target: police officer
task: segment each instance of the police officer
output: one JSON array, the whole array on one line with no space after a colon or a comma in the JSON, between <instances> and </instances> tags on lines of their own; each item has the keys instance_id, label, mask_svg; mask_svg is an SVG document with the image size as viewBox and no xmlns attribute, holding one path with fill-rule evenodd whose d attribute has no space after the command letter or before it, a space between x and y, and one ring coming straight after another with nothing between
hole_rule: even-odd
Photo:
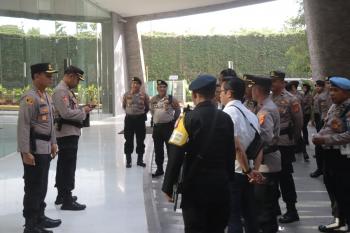
<instances>
[{"instance_id":1,"label":"police officer","mask_svg":"<svg viewBox=\"0 0 350 233\"><path fill-rule=\"evenodd\" d=\"M190 84L189 89L192 90L192 97L193 101L196 106L194 110L187 113L179 120L170 140L171 148L163 185L162 190L170 200L172 198L173 186L178 178L181 166L183 163L182 200L181 205L184 221L186 233L199 232L214 233L223 233L228 221L229 215L229 180L233 178L235 153L234 140L233 124L229 116L225 113L217 109L212 100L215 94L216 80L213 76L207 75L200 75Z\"/></svg>"},{"instance_id":2,"label":"police officer","mask_svg":"<svg viewBox=\"0 0 350 233\"><path fill-rule=\"evenodd\" d=\"M255 185L255 192L257 213L259 225L262 233L274 233L278 231L277 215L276 210L278 208L278 200L279 196L278 189L278 183L279 173L281 170L281 155L278 148L278 143L280 128L280 117L278 109L271 99L270 94L271 86L272 82L270 77L264 77L252 75L246 75L245 78L251 82L253 99L257 102L260 107L260 109L257 114L259 121L261 133L261 137L264 142L263 154L262 152L255 161L255 169L261 172L265 179L263 183Z\"/></svg>"},{"instance_id":3,"label":"police officer","mask_svg":"<svg viewBox=\"0 0 350 233\"><path fill-rule=\"evenodd\" d=\"M143 161L143 156L145 149L144 141L146 134L146 129L145 122L147 119L147 113L149 110L149 98L147 94L140 91L142 83L138 77L133 77L131 81L131 90L125 93L123 97L122 106L126 113L124 124L124 136L125 140L124 148L124 152L126 156L126 167L131 169L131 161L132 163L131 155L134 149L134 134L136 134L136 153L138 154L137 165L143 167L147 166Z\"/></svg>"},{"instance_id":4,"label":"police officer","mask_svg":"<svg viewBox=\"0 0 350 233\"><path fill-rule=\"evenodd\" d=\"M272 79L272 97L273 101L278 107L280 115L280 135L278 144L281 155L282 169L280 175L280 182L279 184L283 200L286 204L287 212L278 220L282 223L288 223L300 220L295 205L297 201L297 197L294 180L292 175L293 171L293 166L292 164L295 160L295 144L300 137L302 127L303 123L301 106L297 98L284 89L284 83L285 73L278 71L272 71L270 75Z\"/></svg>"},{"instance_id":5,"label":"police officer","mask_svg":"<svg viewBox=\"0 0 350 233\"><path fill-rule=\"evenodd\" d=\"M164 174L163 166L164 160L164 142L168 151L168 142L172 133L174 126L175 122L179 116L181 112L179 104L176 98L171 95L167 95L167 89L168 85L165 81L161 80L157 80L157 87L158 95L151 98L150 103L150 111L152 115L153 123L153 131L152 136L154 141L155 159L157 167L156 172L151 176L155 177L160 176Z\"/></svg>"},{"instance_id":6,"label":"police officer","mask_svg":"<svg viewBox=\"0 0 350 233\"><path fill-rule=\"evenodd\" d=\"M320 152L323 156L324 162L324 180L326 188L332 203L337 203L338 212L334 223L327 225L323 225L319 226L319 230L323 232L348 232L350 224L350 183L348 179L350 176L350 123L350 81L348 78L335 76L330 78L330 95L333 103L329 110L324 122L324 127L312 138L313 144L321 146Z\"/></svg>"},{"instance_id":7,"label":"police officer","mask_svg":"<svg viewBox=\"0 0 350 233\"><path fill-rule=\"evenodd\" d=\"M56 156L57 150L56 138L53 123L53 108L50 95L46 93L45 89L53 83L53 74L59 72L54 70L51 64L47 63L40 63L31 66L31 73L33 85L32 89L27 92L21 97L17 128L18 146L18 150L21 154L24 170L24 196L23 203L24 207L23 211L23 215L25 219L25 226L24 233L44 233L53 232L44 228L52 228L61 225L61 220L54 220L46 217L44 213L46 205L45 200L47 190L50 161Z\"/></svg>"},{"instance_id":8,"label":"police officer","mask_svg":"<svg viewBox=\"0 0 350 233\"><path fill-rule=\"evenodd\" d=\"M303 119L303 140L305 145L309 145L308 136L308 129L307 127L311 117L313 100L312 94L311 87L309 83L303 83L303 97L302 101Z\"/></svg>"},{"instance_id":9,"label":"police officer","mask_svg":"<svg viewBox=\"0 0 350 233\"><path fill-rule=\"evenodd\" d=\"M87 118L88 114L92 109L90 106L79 107L78 102L73 90L79 83L79 81L84 81L83 76L84 72L76 66L70 66L65 69L63 79L56 87L53 94L53 102L55 107L56 129L57 140L59 148L58 159L56 171L56 186L58 193L55 203L57 205L62 204L61 209L64 210L72 210L76 211L85 209L86 205L77 202L77 197L72 195L72 191L75 186L75 175L77 159L78 141L81 134L81 129L83 126L83 121Z\"/></svg>"},{"instance_id":10,"label":"police officer","mask_svg":"<svg viewBox=\"0 0 350 233\"><path fill-rule=\"evenodd\" d=\"M317 92L314 98L314 115L316 130L317 132L323 127L325 118L326 118L327 114L328 111L332 103L330 98L329 91L324 80L317 80L316 83L316 92ZM316 159L317 169L309 175L313 178L316 178L323 174L323 160L322 153L318 152L320 151L320 146L316 145L315 146L315 155Z\"/></svg>"}]
</instances>

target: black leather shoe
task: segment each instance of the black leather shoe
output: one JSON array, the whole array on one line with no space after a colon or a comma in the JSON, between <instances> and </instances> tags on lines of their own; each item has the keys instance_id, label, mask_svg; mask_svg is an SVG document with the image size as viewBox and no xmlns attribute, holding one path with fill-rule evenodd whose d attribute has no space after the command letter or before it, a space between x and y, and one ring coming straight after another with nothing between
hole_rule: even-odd
<instances>
[{"instance_id":1,"label":"black leather shoe","mask_svg":"<svg viewBox=\"0 0 350 233\"><path fill-rule=\"evenodd\" d=\"M142 167L146 167L146 165L143 161L139 161L138 160L137 165Z\"/></svg>"},{"instance_id":2,"label":"black leather shoe","mask_svg":"<svg viewBox=\"0 0 350 233\"><path fill-rule=\"evenodd\" d=\"M131 163L127 163L126 166L126 168L131 168L132 167Z\"/></svg>"},{"instance_id":3,"label":"black leather shoe","mask_svg":"<svg viewBox=\"0 0 350 233\"><path fill-rule=\"evenodd\" d=\"M297 221L299 221L299 217L297 212L293 211L294 212L288 212L285 214L280 218L279 217L279 222L282 223L291 223Z\"/></svg>"},{"instance_id":4,"label":"black leather shoe","mask_svg":"<svg viewBox=\"0 0 350 233\"><path fill-rule=\"evenodd\" d=\"M317 170L311 173L310 176L310 177L315 178L319 177L319 176L323 175L323 172L317 169Z\"/></svg>"},{"instance_id":5,"label":"black leather shoe","mask_svg":"<svg viewBox=\"0 0 350 233\"><path fill-rule=\"evenodd\" d=\"M156 177L161 176L165 173L164 172L163 170L156 170L156 172L152 174L152 177Z\"/></svg>"},{"instance_id":6,"label":"black leather shoe","mask_svg":"<svg viewBox=\"0 0 350 233\"><path fill-rule=\"evenodd\" d=\"M303 157L305 162L310 162L309 159L309 155L307 153L303 153Z\"/></svg>"},{"instance_id":7,"label":"black leather shoe","mask_svg":"<svg viewBox=\"0 0 350 233\"><path fill-rule=\"evenodd\" d=\"M318 228L320 232L335 232L340 228L345 227L345 226L344 222L340 222L340 219L338 218L334 218L333 222L329 224L325 225L319 225Z\"/></svg>"},{"instance_id":8,"label":"black leather shoe","mask_svg":"<svg viewBox=\"0 0 350 233\"><path fill-rule=\"evenodd\" d=\"M66 204L67 203L63 203L62 207L61 205L61 210L65 210L78 211L86 209L86 205L78 203L79 202L74 201L73 202Z\"/></svg>"},{"instance_id":9,"label":"black leather shoe","mask_svg":"<svg viewBox=\"0 0 350 233\"><path fill-rule=\"evenodd\" d=\"M47 217L47 216L43 216L39 218L38 225L43 228L54 228L59 226L60 224L61 226L62 221L59 219L53 219Z\"/></svg>"},{"instance_id":10,"label":"black leather shoe","mask_svg":"<svg viewBox=\"0 0 350 233\"><path fill-rule=\"evenodd\" d=\"M32 228L27 227L24 229L24 233L53 233L53 231L48 230L41 228L37 226Z\"/></svg>"},{"instance_id":11,"label":"black leather shoe","mask_svg":"<svg viewBox=\"0 0 350 233\"><path fill-rule=\"evenodd\" d=\"M56 197L55 203L56 205L60 205L63 204L63 197L59 195ZM73 201L77 201L77 196L72 196Z\"/></svg>"}]
</instances>

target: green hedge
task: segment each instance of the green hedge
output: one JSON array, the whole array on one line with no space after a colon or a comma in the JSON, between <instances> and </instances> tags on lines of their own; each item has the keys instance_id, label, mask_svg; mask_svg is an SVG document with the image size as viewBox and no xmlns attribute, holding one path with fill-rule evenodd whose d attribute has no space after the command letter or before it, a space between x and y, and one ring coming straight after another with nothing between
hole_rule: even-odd
<instances>
[{"instance_id":1,"label":"green hedge","mask_svg":"<svg viewBox=\"0 0 350 233\"><path fill-rule=\"evenodd\" d=\"M40 62L50 62L60 71L58 77L62 77L64 68L64 59L70 57L73 64L82 68L86 73L87 82L96 84L97 59L96 54L97 39L92 37L82 37L64 36L66 37L58 36L40 36L8 34L0 33L0 84L7 88L14 88L26 86L31 83L30 66L32 64ZM26 62L26 79L24 76L24 62Z\"/></svg>"},{"instance_id":2,"label":"green hedge","mask_svg":"<svg viewBox=\"0 0 350 233\"><path fill-rule=\"evenodd\" d=\"M302 55L303 59L301 68L299 63L294 61L301 54L295 54L300 45L306 44L306 37L304 32L289 34L271 34L265 35L257 33L251 33L246 35L230 36L170 36L164 35L158 36L154 36L147 35L142 37L145 65L148 66L148 76L149 80L155 80L160 78L167 79L169 75L176 74L182 79L190 80L200 73L208 73L216 75L223 69L227 68L229 61L233 61L235 70L240 74L248 73L257 74L267 74L272 70L278 69L286 71L289 77L308 77L310 74L310 70L304 67L309 67L309 63L307 47L305 51L299 51Z\"/></svg>"}]
</instances>

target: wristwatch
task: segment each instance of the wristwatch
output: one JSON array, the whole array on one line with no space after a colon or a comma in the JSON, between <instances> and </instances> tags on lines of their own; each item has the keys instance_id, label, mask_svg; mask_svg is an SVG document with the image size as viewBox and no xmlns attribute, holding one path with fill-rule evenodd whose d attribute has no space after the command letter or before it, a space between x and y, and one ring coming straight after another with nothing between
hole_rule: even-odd
<instances>
[{"instance_id":1,"label":"wristwatch","mask_svg":"<svg viewBox=\"0 0 350 233\"><path fill-rule=\"evenodd\" d=\"M250 173L251 173L252 169L249 167L250 168L246 171L243 171L243 169L242 169L242 173L246 175Z\"/></svg>"}]
</instances>

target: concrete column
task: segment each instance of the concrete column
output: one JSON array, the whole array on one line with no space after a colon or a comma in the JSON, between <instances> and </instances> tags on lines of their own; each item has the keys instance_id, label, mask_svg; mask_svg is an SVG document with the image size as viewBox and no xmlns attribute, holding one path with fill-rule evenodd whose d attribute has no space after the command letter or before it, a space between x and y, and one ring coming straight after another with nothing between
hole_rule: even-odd
<instances>
[{"instance_id":1,"label":"concrete column","mask_svg":"<svg viewBox=\"0 0 350 233\"><path fill-rule=\"evenodd\" d=\"M113 35L113 43L114 65L114 84L113 82L114 90L114 111L115 115L123 114L124 112L122 105L122 97L124 93L128 90L128 83L127 66L126 62L127 62L125 51L126 51L125 46L125 34L124 32L125 24L118 19L121 17L114 13L112 13Z\"/></svg>"},{"instance_id":2,"label":"concrete column","mask_svg":"<svg viewBox=\"0 0 350 233\"><path fill-rule=\"evenodd\" d=\"M312 75L314 79L322 79L327 76L334 75L342 75L350 78L350 19L349 15L350 9L350 0L304 0L305 17L307 28L307 32L311 61Z\"/></svg>"},{"instance_id":3,"label":"concrete column","mask_svg":"<svg viewBox=\"0 0 350 233\"><path fill-rule=\"evenodd\" d=\"M143 54L142 46L141 41L141 35L138 34L137 27L138 19L135 17L129 17L131 18L127 18L127 21L124 28L125 30L125 41L126 55L128 71L128 83L130 83L130 79L135 76L139 77L140 79L145 80L145 72Z\"/></svg>"}]
</instances>

